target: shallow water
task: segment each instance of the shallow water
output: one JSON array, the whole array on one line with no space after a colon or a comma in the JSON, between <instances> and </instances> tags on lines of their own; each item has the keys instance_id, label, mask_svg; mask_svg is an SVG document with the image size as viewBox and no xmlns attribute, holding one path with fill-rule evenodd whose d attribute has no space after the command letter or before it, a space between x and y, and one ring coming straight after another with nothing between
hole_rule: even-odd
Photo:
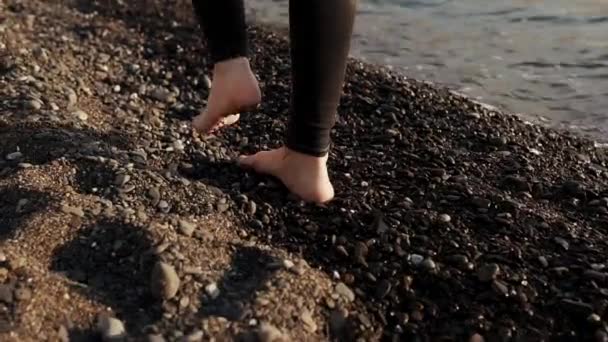
<instances>
[{"instance_id":1,"label":"shallow water","mask_svg":"<svg viewBox=\"0 0 608 342\"><path fill-rule=\"evenodd\" d=\"M574 129L590 135L599 140L608 140L608 3L604 0L507 0L503 1L455 0L360 0L353 44L353 55L377 63L388 64L404 70L408 76L444 84L475 99L532 118L540 116L545 123L553 127ZM257 20L286 24L288 8L286 0L249 0L250 15Z\"/></svg>"}]
</instances>

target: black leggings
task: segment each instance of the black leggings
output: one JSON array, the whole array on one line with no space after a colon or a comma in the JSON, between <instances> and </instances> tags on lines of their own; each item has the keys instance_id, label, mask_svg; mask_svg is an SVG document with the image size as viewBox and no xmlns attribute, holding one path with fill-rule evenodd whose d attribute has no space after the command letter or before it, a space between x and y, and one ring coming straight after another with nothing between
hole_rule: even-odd
<instances>
[{"instance_id":1,"label":"black leggings","mask_svg":"<svg viewBox=\"0 0 608 342\"><path fill-rule=\"evenodd\" d=\"M330 146L330 132L336 122L336 113L340 100L356 10L356 0L290 0L289 4L292 75L291 112L286 138L286 146L293 150L313 156L323 156L327 154ZM212 58L215 63L238 57L247 57L248 50L244 4L244 0L192 0L207 40Z\"/></svg>"}]
</instances>

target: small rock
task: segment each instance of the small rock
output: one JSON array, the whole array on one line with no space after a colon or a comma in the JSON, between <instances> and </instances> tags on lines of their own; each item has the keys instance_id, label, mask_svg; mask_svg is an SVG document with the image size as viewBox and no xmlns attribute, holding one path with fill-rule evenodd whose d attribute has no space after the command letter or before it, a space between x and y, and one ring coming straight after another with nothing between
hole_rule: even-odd
<instances>
[{"instance_id":1,"label":"small rock","mask_svg":"<svg viewBox=\"0 0 608 342\"><path fill-rule=\"evenodd\" d=\"M555 237L554 239L555 243L556 243L561 246L564 250L568 250L569 248L569 243L564 239L559 237Z\"/></svg>"},{"instance_id":2,"label":"small rock","mask_svg":"<svg viewBox=\"0 0 608 342\"><path fill-rule=\"evenodd\" d=\"M420 267L427 271L431 271L436 269L436 263L430 258L426 258L420 265Z\"/></svg>"},{"instance_id":3,"label":"small rock","mask_svg":"<svg viewBox=\"0 0 608 342\"><path fill-rule=\"evenodd\" d=\"M283 342L288 340L280 330L274 326L268 323L262 323L259 328L257 332L258 338L260 342Z\"/></svg>"},{"instance_id":4,"label":"small rock","mask_svg":"<svg viewBox=\"0 0 608 342\"><path fill-rule=\"evenodd\" d=\"M387 296L390 292L392 288L392 286L390 282L386 280L385 280L380 281L380 282L376 288L376 296L378 299L382 299Z\"/></svg>"},{"instance_id":5,"label":"small rock","mask_svg":"<svg viewBox=\"0 0 608 342\"><path fill-rule=\"evenodd\" d=\"M530 186L526 179L518 176L510 175L503 178L502 182L502 186L510 188L516 191L530 191Z\"/></svg>"},{"instance_id":6,"label":"small rock","mask_svg":"<svg viewBox=\"0 0 608 342\"><path fill-rule=\"evenodd\" d=\"M329 323L331 334L336 337L340 337L344 334L347 323L347 313L342 310L333 310L330 315Z\"/></svg>"},{"instance_id":7,"label":"small rock","mask_svg":"<svg viewBox=\"0 0 608 342\"><path fill-rule=\"evenodd\" d=\"M212 299L216 299L220 295L220 291L217 285L218 284L214 282L209 284L205 287L205 291Z\"/></svg>"},{"instance_id":8,"label":"small rock","mask_svg":"<svg viewBox=\"0 0 608 342\"><path fill-rule=\"evenodd\" d=\"M9 153L11 154L6 155L6 159L10 161L16 160L22 158L23 156L22 152L16 151L18 152Z\"/></svg>"},{"instance_id":9,"label":"small rock","mask_svg":"<svg viewBox=\"0 0 608 342\"><path fill-rule=\"evenodd\" d=\"M122 174L118 174L115 179L114 182L115 185L121 187L125 185L131 178L128 174L120 173Z\"/></svg>"},{"instance_id":10,"label":"small rock","mask_svg":"<svg viewBox=\"0 0 608 342\"><path fill-rule=\"evenodd\" d=\"M367 267L366 256L367 258L368 250L368 246L363 242L358 241L355 245L354 250L354 254L353 256L355 261L360 264Z\"/></svg>"},{"instance_id":11,"label":"small rock","mask_svg":"<svg viewBox=\"0 0 608 342\"><path fill-rule=\"evenodd\" d=\"M493 263L492 264L488 264L483 266L479 269L477 273L478 279L482 282L489 282L493 280L498 276L500 272L500 268L497 264Z\"/></svg>"},{"instance_id":12,"label":"small rock","mask_svg":"<svg viewBox=\"0 0 608 342\"><path fill-rule=\"evenodd\" d=\"M308 310L306 309L301 313L300 318L304 324L304 328L309 332L312 333L316 332L317 328L317 325L314 320L312 316L312 313Z\"/></svg>"},{"instance_id":13,"label":"small rock","mask_svg":"<svg viewBox=\"0 0 608 342\"><path fill-rule=\"evenodd\" d=\"M19 301L26 301L32 298L32 291L28 288L19 288L15 290L14 294L15 298Z\"/></svg>"},{"instance_id":14,"label":"small rock","mask_svg":"<svg viewBox=\"0 0 608 342\"><path fill-rule=\"evenodd\" d=\"M184 220L180 220L179 223L179 232L184 235L188 237L192 236L196 228L195 224L192 223Z\"/></svg>"},{"instance_id":15,"label":"small rock","mask_svg":"<svg viewBox=\"0 0 608 342\"><path fill-rule=\"evenodd\" d=\"M255 215L255 214L257 211L257 204L253 201L249 201L248 204L248 211L250 215Z\"/></svg>"},{"instance_id":16,"label":"small rock","mask_svg":"<svg viewBox=\"0 0 608 342\"><path fill-rule=\"evenodd\" d=\"M184 342L198 342L203 341L204 335L203 331L199 330L197 330L182 338L182 340Z\"/></svg>"},{"instance_id":17,"label":"small rock","mask_svg":"<svg viewBox=\"0 0 608 342\"><path fill-rule=\"evenodd\" d=\"M599 329L595 332L594 337L594 341L597 342L608 342L608 334L607 332L602 330L603 329Z\"/></svg>"},{"instance_id":18,"label":"small rock","mask_svg":"<svg viewBox=\"0 0 608 342\"><path fill-rule=\"evenodd\" d=\"M294 267L295 265L292 261L288 259L284 259L282 263L283 267L288 270Z\"/></svg>"},{"instance_id":19,"label":"small rock","mask_svg":"<svg viewBox=\"0 0 608 342\"><path fill-rule=\"evenodd\" d=\"M207 89L211 89L212 85L212 82L210 78L206 75L204 77L204 82Z\"/></svg>"},{"instance_id":20,"label":"small rock","mask_svg":"<svg viewBox=\"0 0 608 342\"><path fill-rule=\"evenodd\" d=\"M345 284L341 282L335 286L335 291L341 296L349 302L353 302L355 299L355 295L353 291Z\"/></svg>"},{"instance_id":21,"label":"small rock","mask_svg":"<svg viewBox=\"0 0 608 342\"><path fill-rule=\"evenodd\" d=\"M63 325L61 325L58 330L57 335L58 341L61 342L69 342L70 340L69 332L68 332L67 328Z\"/></svg>"},{"instance_id":22,"label":"small rock","mask_svg":"<svg viewBox=\"0 0 608 342\"><path fill-rule=\"evenodd\" d=\"M443 214L439 215L438 219L440 223L444 223L445 224L450 223L452 219L451 218L448 214Z\"/></svg>"},{"instance_id":23,"label":"small rock","mask_svg":"<svg viewBox=\"0 0 608 342\"><path fill-rule=\"evenodd\" d=\"M63 212L67 214L70 214L81 218L85 216L85 214L82 208L78 207L74 207L66 205L62 205L61 210Z\"/></svg>"},{"instance_id":24,"label":"small rock","mask_svg":"<svg viewBox=\"0 0 608 342\"><path fill-rule=\"evenodd\" d=\"M150 97L151 97L156 100L162 102L167 102L170 100L171 96L171 92L163 87L159 87L154 89L150 92Z\"/></svg>"},{"instance_id":25,"label":"small rock","mask_svg":"<svg viewBox=\"0 0 608 342\"><path fill-rule=\"evenodd\" d=\"M87 113L81 110L77 110L72 113L73 117L74 116L80 120L83 121L87 121L89 116Z\"/></svg>"},{"instance_id":26,"label":"small rock","mask_svg":"<svg viewBox=\"0 0 608 342\"><path fill-rule=\"evenodd\" d=\"M411 254L408 258L412 265L417 266L418 266L424 261L424 257L421 255L415 254Z\"/></svg>"},{"instance_id":27,"label":"small rock","mask_svg":"<svg viewBox=\"0 0 608 342\"><path fill-rule=\"evenodd\" d=\"M13 301L13 287L5 284L0 284L0 302L6 303L7 304L11 304Z\"/></svg>"},{"instance_id":28,"label":"small rock","mask_svg":"<svg viewBox=\"0 0 608 342\"><path fill-rule=\"evenodd\" d=\"M159 203L161 195L159 189L155 187L151 188L150 188L148 192L148 195L152 201L152 205L157 206Z\"/></svg>"},{"instance_id":29,"label":"small rock","mask_svg":"<svg viewBox=\"0 0 608 342\"><path fill-rule=\"evenodd\" d=\"M26 104L26 108L32 110L40 110L42 106L42 103L39 101L35 99L31 99L33 100L29 100Z\"/></svg>"},{"instance_id":30,"label":"small rock","mask_svg":"<svg viewBox=\"0 0 608 342\"><path fill-rule=\"evenodd\" d=\"M549 266L549 263L545 256L539 256L538 259L542 266L546 268L547 267Z\"/></svg>"},{"instance_id":31,"label":"small rock","mask_svg":"<svg viewBox=\"0 0 608 342\"><path fill-rule=\"evenodd\" d=\"M590 323L597 323L601 322L601 318L598 314L594 313L590 314L587 319Z\"/></svg>"},{"instance_id":32,"label":"small rock","mask_svg":"<svg viewBox=\"0 0 608 342\"><path fill-rule=\"evenodd\" d=\"M494 280L492 284L492 287L494 291L498 294L502 296L507 296L509 291L508 288L508 286L502 282L498 281L499 280Z\"/></svg>"},{"instance_id":33,"label":"small rock","mask_svg":"<svg viewBox=\"0 0 608 342\"><path fill-rule=\"evenodd\" d=\"M119 320L115 318L104 315L99 317L97 325L98 332L100 333L104 341L115 341L126 338L126 331L123 323Z\"/></svg>"},{"instance_id":34,"label":"small rock","mask_svg":"<svg viewBox=\"0 0 608 342\"><path fill-rule=\"evenodd\" d=\"M152 271L151 286L152 293L159 298L167 300L173 298L178 292L180 285L180 280L174 268L170 265L163 262L157 262Z\"/></svg>"},{"instance_id":35,"label":"small rock","mask_svg":"<svg viewBox=\"0 0 608 342\"><path fill-rule=\"evenodd\" d=\"M471 200L471 204L476 207L478 208L485 209L489 208L491 205L491 201L483 198L476 197Z\"/></svg>"},{"instance_id":36,"label":"small rock","mask_svg":"<svg viewBox=\"0 0 608 342\"><path fill-rule=\"evenodd\" d=\"M163 336L158 334L151 334L147 336L146 339L147 342L165 342L165 340Z\"/></svg>"}]
</instances>

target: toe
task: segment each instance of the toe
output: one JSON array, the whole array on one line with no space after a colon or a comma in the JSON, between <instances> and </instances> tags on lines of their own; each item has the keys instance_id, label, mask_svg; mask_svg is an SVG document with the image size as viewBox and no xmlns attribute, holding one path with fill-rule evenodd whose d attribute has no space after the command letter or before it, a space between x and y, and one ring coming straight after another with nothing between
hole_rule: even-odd
<instances>
[{"instance_id":1,"label":"toe","mask_svg":"<svg viewBox=\"0 0 608 342\"><path fill-rule=\"evenodd\" d=\"M192 122L192 126L198 131L202 133L207 133L215 126L220 122L220 118L214 118L206 112L205 112L201 114L200 114L193 118Z\"/></svg>"}]
</instances>

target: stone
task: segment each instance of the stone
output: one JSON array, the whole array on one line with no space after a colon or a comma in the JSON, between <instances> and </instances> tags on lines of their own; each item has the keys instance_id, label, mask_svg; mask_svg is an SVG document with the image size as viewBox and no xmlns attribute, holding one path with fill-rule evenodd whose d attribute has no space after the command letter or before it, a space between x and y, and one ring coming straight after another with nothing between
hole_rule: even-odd
<instances>
[{"instance_id":1,"label":"stone","mask_svg":"<svg viewBox=\"0 0 608 342\"><path fill-rule=\"evenodd\" d=\"M151 288L152 294L159 298L167 300L176 296L180 286L180 280L173 266L163 262L157 262L153 269L151 279Z\"/></svg>"},{"instance_id":2,"label":"stone","mask_svg":"<svg viewBox=\"0 0 608 342\"><path fill-rule=\"evenodd\" d=\"M77 110L73 112L72 115L82 121L87 121L89 117L89 115L85 112L81 110Z\"/></svg>"},{"instance_id":3,"label":"stone","mask_svg":"<svg viewBox=\"0 0 608 342\"><path fill-rule=\"evenodd\" d=\"M42 108L42 104L39 100L33 99L31 100L29 100L26 104L26 108L30 110L39 110Z\"/></svg>"},{"instance_id":4,"label":"stone","mask_svg":"<svg viewBox=\"0 0 608 342\"><path fill-rule=\"evenodd\" d=\"M166 341L162 335L156 334L151 334L147 336L146 339L147 342L164 342Z\"/></svg>"},{"instance_id":5,"label":"stone","mask_svg":"<svg viewBox=\"0 0 608 342\"><path fill-rule=\"evenodd\" d=\"M289 340L279 329L272 325L268 323L262 323L259 327L257 334L258 340L261 342L285 342Z\"/></svg>"},{"instance_id":6,"label":"stone","mask_svg":"<svg viewBox=\"0 0 608 342\"><path fill-rule=\"evenodd\" d=\"M179 223L179 228L178 228L180 233L188 237L192 236L196 228L196 225L190 222L184 220L180 220Z\"/></svg>"},{"instance_id":7,"label":"stone","mask_svg":"<svg viewBox=\"0 0 608 342\"><path fill-rule=\"evenodd\" d=\"M115 185L121 187L125 185L131 178L131 176L127 174L121 173L122 174L118 174L115 179L114 182Z\"/></svg>"},{"instance_id":8,"label":"stone","mask_svg":"<svg viewBox=\"0 0 608 342\"><path fill-rule=\"evenodd\" d=\"M562 247L564 250L568 250L569 248L569 243L564 239L559 237L555 237L554 239L555 243Z\"/></svg>"},{"instance_id":9,"label":"stone","mask_svg":"<svg viewBox=\"0 0 608 342\"><path fill-rule=\"evenodd\" d=\"M485 340L483 336L477 333L475 333L469 338L469 342L485 342Z\"/></svg>"},{"instance_id":10,"label":"stone","mask_svg":"<svg viewBox=\"0 0 608 342\"><path fill-rule=\"evenodd\" d=\"M13 152L6 155L6 159L10 161L12 161L17 160L22 158L23 156L22 152L18 151L17 152Z\"/></svg>"},{"instance_id":11,"label":"stone","mask_svg":"<svg viewBox=\"0 0 608 342\"><path fill-rule=\"evenodd\" d=\"M212 299L216 299L220 295L220 291L217 285L218 284L214 282L205 286L205 291Z\"/></svg>"},{"instance_id":12,"label":"stone","mask_svg":"<svg viewBox=\"0 0 608 342\"><path fill-rule=\"evenodd\" d=\"M355 295L353 291L345 284L341 282L335 286L335 292L345 299L349 302L353 302L355 299Z\"/></svg>"},{"instance_id":13,"label":"stone","mask_svg":"<svg viewBox=\"0 0 608 342\"><path fill-rule=\"evenodd\" d=\"M115 318L105 315L101 315L98 320L97 325L98 332L101 334L103 341L115 341L120 340L126 338L126 330L124 326L123 322Z\"/></svg>"},{"instance_id":14,"label":"stone","mask_svg":"<svg viewBox=\"0 0 608 342\"><path fill-rule=\"evenodd\" d=\"M61 211L67 214L70 214L81 218L85 216L85 214L82 208L78 207L74 207L67 205L62 205L61 207Z\"/></svg>"},{"instance_id":15,"label":"stone","mask_svg":"<svg viewBox=\"0 0 608 342\"><path fill-rule=\"evenodd\" d=\"M63 325L61 325L58 330L57 333L57 337L59 342L69 342L70 340L69 332L68 332L67 328Z\"/></svg>"},{"instance_id":16,"label":"stone","mask_svg":"<svg viewBox=\"0 0 608 342\"><path fill-rule=\"evenodd\" d=\"M493 263L491 264L487 264L479 268L479 269L477 273L478 279L482 282L489 282L493 280L498 276L500 272L500 268L497 264Z\"/></svg>"},{"instance_id":17,"label":"stone","mask_svg":"<svg viewBox=\"0 0 608 342\"><path fill-rule=\"evenodd\" d=\"M451 218L448 214L440 214L438 218L439 222L445 224L450 223L452 219Z\"/></svg>"},{"instance_id":18,"label":"stone","mask_svg":"<svg viewBox=\"0 0 608 342\"><path fill-rule=\"evenodd\" d=\"M182 340L184 342L198 342L203 341L204 335L204 334L202 330L197 330L183 337Z\"/></svg>"},{"instance_id":19,"label":"stone","mask_svg":"<svg viewBox=\"0 0 608 342\"><path fill-rule=\"evenodd\" d=\"M19 301L26 301L32 298L32 292L29 288L23 287L25 288L19 288L15 290L14 295L15 299L16 299Z\"/></svg>"},{"instance_id":20,"label":"stone","mask_svg":"<svg viewBox=\"0 0 608 342\"><path fill-rule=\"evenodd\" d=\"M6 303L7 304L11 304L13 301L13 287L9 285L5 284L0 284L0 302Z\"/></svg>"},{"instance_id":21,"label":"stone","mask_svg":"<svg viewBox=\"0 0 608 342\"><path fill-rule=\"evenodd\" d=\"M432 271L436 269L436 264L431 258L427 258L423 260L423 261L420 265L420 267L427 271Z\"/></svg>"},{"instance_id":22,"label":"stone","mask_svg":"<svg viewBox=\"0 0 608 342\"><path fill-rule=\"evenodd\" d=\"M304 323L304 327L308 332L312 333L316 332L317 328L318 328L312 316L312 314L309 310L305 309L301 312L300 318L303 323Z\"/></svg>"}]
</instances>

